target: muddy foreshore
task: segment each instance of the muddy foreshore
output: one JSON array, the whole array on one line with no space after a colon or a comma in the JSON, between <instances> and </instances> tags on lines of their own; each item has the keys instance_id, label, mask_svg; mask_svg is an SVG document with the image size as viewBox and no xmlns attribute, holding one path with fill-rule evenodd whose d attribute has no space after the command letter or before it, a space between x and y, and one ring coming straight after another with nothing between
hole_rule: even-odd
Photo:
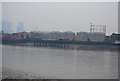
<instances>
[{"instance_id":1,"label":"muddy foreshore","mask_svg":"<svg viewBox=\"0 0 120 81\"><path fill-rule=\"evenodd\" d=\"M31 81L31 79L55 79L51 77L43 76L34 73L29 73L29 72L21 72L22 71L12 70L12 69L8 69L8 68L2 68L2 81L6 81L7 79L26 79L27 81L30 80ZM27 80L27 79L29 79Z\"/></svg>"}]
</instances>

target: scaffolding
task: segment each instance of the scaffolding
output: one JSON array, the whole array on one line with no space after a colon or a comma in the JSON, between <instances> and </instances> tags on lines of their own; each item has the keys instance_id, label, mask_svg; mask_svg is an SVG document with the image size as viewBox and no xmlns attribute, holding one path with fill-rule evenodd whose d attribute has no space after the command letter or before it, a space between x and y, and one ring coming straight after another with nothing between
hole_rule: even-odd
<instances>
[{"instance_id":1,"label":"scaffolding","mask_svg":"<svg viewBox=\"0 0 120 81\"><path fill-rule=\"evenodd\" d=\"M95 25L91 23L90 26L90 40L93 41L97 41L102 39L103 41L106 34L106 25ZM100 35L101 35L101 36L100 37Z\"/></svg>"},{"instance_id":2,"label":"scaffolding","mask_svg":"<svg viewBox=\"0 0 120 81\"><path fill-rule=\"evenodd\" d=\"M93 25L91 22L90 27L90 33L99 33L106 34L106 25Z\"/></svg>"}]
</instances>

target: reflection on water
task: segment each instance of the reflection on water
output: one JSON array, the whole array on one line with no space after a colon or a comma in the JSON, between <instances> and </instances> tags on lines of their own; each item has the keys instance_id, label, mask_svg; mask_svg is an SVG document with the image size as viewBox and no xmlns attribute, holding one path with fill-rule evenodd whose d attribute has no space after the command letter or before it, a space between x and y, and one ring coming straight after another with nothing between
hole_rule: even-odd
<instances>
[{"instance_id":1,"label":"reflection on water","mask_svg":"<svg viewBox=\"0 0 120 81\"><path fill-rule=\"evenodd\" d=\"M0 45L0 81L2 78L2 45ZM1 42L1 41L0 40L0 42Z\"/></svg>"},{"instance_id":2,"label":"reflection on water","mask_svg":"<svg viewBox=\"0 0 120 81\"><path fill-rule=\"evenodd\" d=\"M35 73L36 74L39 76L43 76L47 78L51 78L64 79L92 79L98 79L102 78L103 79L113 79L118 78L117 73L118 75L118 63L117 63L118 61L117 56L118 58L118 53L114 51L115 52L110 51L106 51L102 50L103 51L98 51L88 50L90 51L85 50L69 49L62 49L46 47L39 47L21 46L13 46L3 45L3 51L2 55L3 59L3 67L6 68L23 72ZM4 73L4 70L3 71Z\"/></svg>"}]
</instances>

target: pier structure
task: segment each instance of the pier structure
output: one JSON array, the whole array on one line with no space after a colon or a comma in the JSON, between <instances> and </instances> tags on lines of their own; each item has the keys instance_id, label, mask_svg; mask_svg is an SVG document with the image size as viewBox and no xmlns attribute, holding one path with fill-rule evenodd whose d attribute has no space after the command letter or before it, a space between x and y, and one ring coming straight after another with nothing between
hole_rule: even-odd
<instances>
[{"instance_id":1,"label":"pier structure","mask_svg":"<svg viewBox=\"0 0 120 81\"><path fill-rule=\"evenodd\" d=\"M84 41L78 41L64 40L60 41L62 40L35 40L33 42L35 47L36 46L51 46L64 47L69 47L71 45L118 45L118 44L107 42L98 42Z\"/></svg>"},{"instance_id":2,"label":"pier structure","mask_svg":"<svg viewBox=\"0 0 120 81\"><path fill-rule=\"evenodd\" d=\"M54 46L63 47L67 47L71 45L120 45L119 43L107 42L101 42L87 41L82 41L68 40L43 40L29 39L13 40L12 38L12 40L10 39L2 39L2 44L19 44L32 43L36 46Z\"/></svg>"},{"instance_id":3,"label":"pier structure","mask_svg":"<svg viewBox=\"0 0 120 81\"><path fill-rule=\"evenodd\" d=\"M32 43L34 43L34 46L48 46L61 47L69 47L70 44L69 41L65 41L55 40L36 40Z\"/></svg>"}]
</instances>

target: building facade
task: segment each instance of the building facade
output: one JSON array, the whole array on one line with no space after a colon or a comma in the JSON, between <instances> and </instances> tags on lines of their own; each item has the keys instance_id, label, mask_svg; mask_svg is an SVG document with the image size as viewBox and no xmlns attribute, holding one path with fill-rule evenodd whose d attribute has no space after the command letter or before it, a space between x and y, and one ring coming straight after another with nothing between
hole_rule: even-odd
<instances>
[{"instance_id":1,"label":"building facade","mask_svg":"<svg viewBox=\"0 0 120 81\"><path fill-rule=\"evenodd\" d=\"M23 32L24 30L24 23L22 22L20 22L17 27L17 32Z\"/></svg>"},{"instance_id":2,"label":"building facade","mask_svg":"<svg viewBox=\"0 0 120 81\"><path fill-rule=\"evenodd\" d=\"M61 32L56 31L52 32L30 32L29 35L30 38L38 38L50 40L57 40L62 39L75 40L75 33L73 32Z\"/></svg>"},{"instance_id":3,"label":"building facade","mask_svg":"<svg viewBox=\"0 0 120 81\"><path fill-rule=\"evenodd\" d=\"M6 33L12 33L12 23L7 21L2 21L2 31L4 31Z\"/></svg>"},{"instance_id":4,"label":"building facade","mask_svg":"<svg viewBox=\"0 0 120 81\"><path fill-rule=\"evenodd\" d=\"M102 42L105 40L105 34L96 32L97 33L93 32L95 33L82 32L77 32L75 40L76 39L78 41L89 41Z\"/></svg>"}]
</instances>

